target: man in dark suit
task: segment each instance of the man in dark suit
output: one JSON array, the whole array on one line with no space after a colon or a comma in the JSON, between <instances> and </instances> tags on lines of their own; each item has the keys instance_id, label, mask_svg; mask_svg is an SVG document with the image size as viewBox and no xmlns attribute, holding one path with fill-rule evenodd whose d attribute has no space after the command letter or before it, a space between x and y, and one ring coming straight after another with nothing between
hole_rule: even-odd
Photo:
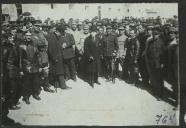
<instances>
[{"instance_id":1,"label":"man in dark suit","mask_svg":"<svg viewBox=\"0 0 186 128\"><path fill-rule=\"evenodd\" d=\"M84 51L86 63L86 69L88 73L89 77L89 84L93 87L94 87L94 83L98 83L96 84L100 85L100 82L98 80L98 74L100 71L100 62L99 51L98 53L99 49L99 44L98 37L96 35L96 27L91 27L91 35L86 38L85 40L84 47Z\"/></svg>"},{"instance_id":2,"label":"man in dark suit","mask_svg":"<svg viewBox=\"0 0 186 128\"><path fill-rule=\"evenodd\" d=\"M75 41L73 35L65 32L66 29L65 26L61 26L59 30L60 30L61 37L60 38L60 43L62 44L60 44L63 50L64 67L65 69L65 76L66 80L71 79L75 81L76 81L76 75L75 60L74 61L75 55L75 51L73 47L75 45Z\"/></svg>"},{"instance_id":3,"label":"man in dark suit","mask_svg":"<svg viewBox=\"0 0 186 128\"><path fill-rule=\"evenodd\" d=\"M56 30L55 32L51 32L48 34L46 40L47 38L48 44L48 54L49 58L50 66L49 72L51 76L51 78L50 82L54 84L56 82L60 83L59 84L59 87L62 89L72 89L66 85L64 78L64 66L63 53L63 49L61 45L62 43L60 39L61 38L60 29L61 26L59 25L56 26Z\"/></svg>"}]
</instances>

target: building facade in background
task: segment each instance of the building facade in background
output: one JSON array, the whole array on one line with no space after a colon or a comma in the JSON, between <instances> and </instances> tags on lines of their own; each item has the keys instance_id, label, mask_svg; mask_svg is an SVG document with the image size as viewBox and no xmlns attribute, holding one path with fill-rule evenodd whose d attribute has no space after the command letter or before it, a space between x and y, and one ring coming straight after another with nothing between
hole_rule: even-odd
<instances>
[{"instance_id":1,"label":"building facade in background","mask_svg":"<svg viewBox=\"0 0 186 128\"><path fill-rule=\"evenodd\" d=\"M100 8L101 16L101 18L115 18L120 19L126 16L141 17L146 17L144 18L152 17L156 17L158 16L168 18L173 17L173 15L177 15L178 9L178 4L176 3L168 3L170 4L164 3L152 3L154 4L148 3L143 3L139 4L135 3L114 3L116 4L111 3L101 4L103 3L93 4L89 4L84 3L80 4L22 4L22 12L31 12L32 16L38 19L44 20L48 17L49 17L54 20L58 20L62 18L66 20L70 18L78 19L82 20L87 19L91 19L96 16L98 16L98 8ZM16 20L17 18L17 9L15 4L3 4L2 7L2 14L9 14L10 16L10 20ZM166 6L170 6L167 9Z\"/></svg>"}]
</instances>

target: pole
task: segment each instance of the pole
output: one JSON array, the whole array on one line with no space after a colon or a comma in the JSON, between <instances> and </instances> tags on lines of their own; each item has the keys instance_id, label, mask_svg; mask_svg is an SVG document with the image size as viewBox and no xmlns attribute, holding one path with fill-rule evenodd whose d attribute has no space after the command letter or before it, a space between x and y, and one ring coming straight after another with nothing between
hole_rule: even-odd
<instances>
[{"instance_id":1,"label":"pole","mask_svg":"<svg viewBox=\"0 0 186 128\"><path fill-rule=\"evenodd\" d=\"M101 6L98 6L98 17L100 21L101 19Z\"/></svg>"}]
</instances>

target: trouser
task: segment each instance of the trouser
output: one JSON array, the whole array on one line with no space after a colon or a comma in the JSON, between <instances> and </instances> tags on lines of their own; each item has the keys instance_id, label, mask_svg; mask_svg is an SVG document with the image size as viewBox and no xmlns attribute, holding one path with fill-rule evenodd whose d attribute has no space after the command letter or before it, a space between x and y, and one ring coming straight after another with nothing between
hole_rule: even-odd
<instances>
[{"instance_id":1,"label":"trouser","mask_svg":"<svg viewBox=\"0 0 186 128\"><path fill-rule=\"evenodd\" d=\"M98 81L98 72L89 72L89 83L92 84Z\"/></svg>"},{"instance_id":2,"label":"trouser","mask_svg":"<svg viewBox=\"0 0 186 128\"><path fill-rule=\"evenodd\" d=\"M24 79L25 84L24 85L24 92L23 97L27 97L28 98L32 95L39 95L41 91L40 82L40 74L38 73L31 73L29 74L25 74Z\"/></svg>"},{"instance_id":3,"label":"trouser","mask_svg":"<svg viewBox=\"0 0 186 128\"><path fill-rule=\"evenodd\" d=\"M65 78L64 80L64 75L57 75L58 80L59 84L60 89L61 88L65 88L66 87Z\"/></svg>"},{"instance_id":4,"label":"trouser","mask_svg":"<svg viewBox=\"0 0 186 128\"><path fill-rule=\"evenodd\" d=\"M10 78L9 81L9 85L8 83L9 89L8 96L7 99L8 97L7 101L8 99L8 104L9 106L16 105L18 101L21 96L21 86L19 82L19 78L15 77L17 78Z\"/></svg>"},{"instance_id":5,"label":"trouser","mask_svg":"<svg viewBox=\"0 0 186 128\"><path fill-rule=\"evenodd\" d=\"M128 77L127 73L128 75L127 70L127 68L125 63L125 59L123 58L118 58L116 62L116 73L118 76L119 77L120 77L119 70L119 63L121 65L122 71L122 78L125 79Z\"/></svg>"},{"instance_id":6,"label":"trouser","mask_svg":"<svg viewBox=\"0 0 186 128\"><path fill-rule=\"evenodd\" d=\"M127 64L126 63L127 71L128 74L126 75L128 76L128 80L132 82L133 83L137 83L139 78L138 70L138 66L135 64L130 60L128 61L130 62L126 62Z\"/></svg>"},{"instance_id":7,"label":"trouser","mask_svg":"<svg viewBox=\"0 0 186 128\"><path fill-rule=\"evenodd\" d=\"M161 68L155 68L154 66L150 65L149 64L150 75L149 73L150 77L150 83L152 86L154 90L157 94L162 95L163 94L164 84L162 73L162 72Z\"/></svg>"},{"instance_id":8,"label":"trouser","mask_svg":"<svg viewBox=\"0 0 186 128\"><path fill-rule=\"evenodd\" d=\"M106 66L105 64L106 68L105 75L106 79L108 79L112 77L112 57L110 56L105 56L105 62Z\"/></svg>"},{"instance_id":9,"label":"trouser","mask_svg":"<svg viewBox=\"0 0 186 128\"><path fill-rule=\"evenodd\" d=\"M74 58L70 58L68 59L64 59L64 65L65 73L65 77L66 79L70 79L70 78L74 80L75 78L76 80L76 68Z\"/></svg>"},{"instance_id":10,"label":"trouser","mask_svg":"<svg viewBox=\"0 0 186 128\"><path fill-rule=\"evenodd\" d=\"M142 82L144 85L148 85L149 83L149 77L146 65L145 59L143 58L139 58L139 70L142 80Z\"/></svg>"}]
</instances>

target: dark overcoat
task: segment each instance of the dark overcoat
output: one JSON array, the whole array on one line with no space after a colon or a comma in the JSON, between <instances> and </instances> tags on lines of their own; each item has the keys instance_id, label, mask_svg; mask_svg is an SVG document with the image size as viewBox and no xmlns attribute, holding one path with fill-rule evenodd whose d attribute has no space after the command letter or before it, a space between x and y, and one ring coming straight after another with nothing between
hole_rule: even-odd
<instances>
[{"instance_id":1,"label":"dark overcoat","mask_svg":"<svg viewBox=\"0 0 186 128\"><path fill-rule=\"evenodd\" d=\"M100 63L100 59L98 51L99 50L98 43L99 43L97 37L96 39L96 36L94 40L93 38L91 35L89 36L85 39L84 48L84 53L86 62L85 66L86 64L86 68L88 72L100 72L101 68ZM90 57L93 57L93 60L90 60Z\"/></svg>"},{"instance_id":2,"label":"dark overcoat","mask_svg":"<svg viewBox=\"0 0 186 128\"><path fill-rule=\"evenodd\" d=\"M48 42L48 54L50 66L50 73L57 75L63 75L64 73L63 55L62 52L63 54L63 50L60 44L61 44L60 40L60 36L59 38L55 33L49 33L46 38Z\"/></svg>"},{"instance_id":3,"label":"dark overcoat","mask_svg":"<svg viewBox=\"0 0 186 128\"><path fill-rule=\"evenodd\" d=\"M145 60L146 64L149 77L150 81L152 85L152 86L157 87L162 87L163 83L163 80L161 64L163 64L163 54L165 49L165 45L164 41L160 38L156 40L153 39L153 38L149 38L151 39L148 39L146 43L145 54Z\"/></svg>"}]
</instances>

